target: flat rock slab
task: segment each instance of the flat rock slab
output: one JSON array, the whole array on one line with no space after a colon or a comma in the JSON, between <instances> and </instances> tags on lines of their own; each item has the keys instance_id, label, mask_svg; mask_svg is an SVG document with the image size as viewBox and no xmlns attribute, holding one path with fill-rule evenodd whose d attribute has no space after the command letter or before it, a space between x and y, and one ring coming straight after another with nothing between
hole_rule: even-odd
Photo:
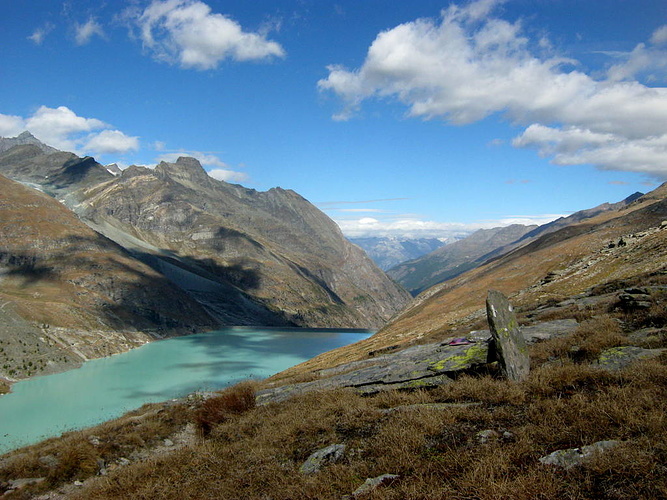
<instances>
[{"instance_id":1,"label":"flat rock slab","mask_svg":"<svg viewBox=\"0 0 667 500\"><path fill-rule=\"evenodd\" d=\"M528 376L530 368L530 362L526 343L522 335L513 309L507 298L500 292L493 290L489 290L486 303L487 315L497 357L503 371L509 380L522 381Z\"/></svg>"},{"instance_id":2,"label":"flat rock slab","mask_svg":"<svg viewBox=\"0 0 667 500\"><path fill-rule=\"evenodd\" d=\"M660 356L662 353L667 351L667 349L662 348L652 349L645 349L640 347L630 346L625 346L606 349L600 355L597 361L597 366L608 371L619 371L637 360L644 359L648 359Z\"/></svg>"},{"instance_id":3,"label":"flat rock slab","mask_svg":"<svg viewBox=\"0 0 667 500\"><path fill-rule=\"evenodd\" d=\"M472 332L467 338L474 341L464 345L449 345L450 341L413 346L400 351L393 351L367 359L344 364L317 372L321 379L313 381L267 389L258 392L257 397L258 404L284 400L295 395L313 391L349 387L365 395L374 394L382 390L430 388L449 383L453 380L452 375L457 372L485 364L489 361L489 342L491 335L489 331L483 330ZM529 343L569 334L578 326L576 320L556 320L522 328L521 332Z\"/></svg>"}]
</instances>

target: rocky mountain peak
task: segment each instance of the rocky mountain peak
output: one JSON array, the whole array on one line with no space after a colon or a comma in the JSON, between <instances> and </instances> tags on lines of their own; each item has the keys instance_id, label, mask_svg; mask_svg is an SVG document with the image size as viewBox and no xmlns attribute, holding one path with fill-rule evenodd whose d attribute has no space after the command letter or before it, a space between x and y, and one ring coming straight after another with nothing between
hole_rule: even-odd
<instances>
[{"instance_id":1,"label":"rocky mountain peak","mask_svg":"<svg viewBox=\"0 0 667 500\"><path fill-rule=\"evenodd\" d=\"M163 178L168 177L179 183L189 183L199 185L207 185L211 180L199 161L195 158L191 157L179 157L175 163L171 163L163 161L155 168L156 175Z\"/></svg>"},{"instance_id":2,"label":"rocky mountain peak","mask_svg":"<svg viewBox=\"0 0 667 500\"><path fill-rule=\"evenodd\" d=\"M44 153L58 152L58 150L41 142L40 140L35 137L28 131L25 131L15 137L6 138L4 137L0 137L0 152L6 151L15 146L24 145L32 145L37 147Z\"/></svg>"}]
</instances>

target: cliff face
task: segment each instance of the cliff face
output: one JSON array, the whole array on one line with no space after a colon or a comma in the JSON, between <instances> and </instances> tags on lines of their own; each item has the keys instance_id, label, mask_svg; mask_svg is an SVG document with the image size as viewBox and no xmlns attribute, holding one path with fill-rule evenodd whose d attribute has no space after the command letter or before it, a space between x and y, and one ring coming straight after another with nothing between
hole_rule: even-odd
<instances>
[{"instance_id":1,"label":"cliff face","mask_svg":"<svg viewBox=\"0 0 667 500\"><path fill-rule=\"evenodd\" d=\"M261 192L211 179L195 159L182 157L175 163L162 163L153 170L137 167L127 168L119 178L78 192L76 197L82 201L78 210L82 218L112 239L128 246L164 272L166 266L177 266L181 271L225 286L228 292L225 301L235 307L225 307L215 295L201 290L197 284L187 284L210 309L218 312L222 321L248 324L253 315L252 309L240 314L250 301L274 314L273 322L315 327L378 327L407 303L408 295L377 268L363 252L345 239L335 223L294 191L277 188ZM236 318L229 317L236 310Z\"/></svg>"}]
</instances>

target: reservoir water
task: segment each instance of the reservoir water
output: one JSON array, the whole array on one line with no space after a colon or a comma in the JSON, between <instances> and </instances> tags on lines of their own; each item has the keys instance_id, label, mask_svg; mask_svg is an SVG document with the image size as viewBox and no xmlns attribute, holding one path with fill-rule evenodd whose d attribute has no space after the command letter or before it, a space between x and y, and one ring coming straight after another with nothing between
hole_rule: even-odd
<instances>
[{"instance_id":1,"label":"reservoir water","mask_svg":"<svg viewBox=\"0 0 667 500\"><path fill-rule=\"evenodd\" d=\"M34 378L13 384L12 393L0 397L0 453L58 435L65 431L91 426L119 416L148 402L156 402L178 397L200 390L216 390L247 378L265 378L326 351L367 338L373 332L362 330L256 329L243 327L227 329L158 341L116 356L88 361L81 368L58 374Z\"/></svg>"}]
</instances>

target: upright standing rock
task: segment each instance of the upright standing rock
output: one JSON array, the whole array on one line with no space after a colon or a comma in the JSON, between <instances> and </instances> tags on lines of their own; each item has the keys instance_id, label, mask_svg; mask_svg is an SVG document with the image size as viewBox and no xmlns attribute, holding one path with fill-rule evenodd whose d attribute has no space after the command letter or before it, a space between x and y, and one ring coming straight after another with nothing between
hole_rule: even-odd
<instances>
[{"instance_id":1,"label":"upright standing rock","mask_svg":"<svg viewBox=\"0 0 667 500\"><path fill-rule=\"evenodd\" d=\"M492 334L494 347L499 361L504 372L510 380L520 381L526 378L529 372L530 362L525 340L520 331L516 317L508 300L502 293L494 290L489 290L486 303L488 322Z\"/></svg>"}]
</instances>

